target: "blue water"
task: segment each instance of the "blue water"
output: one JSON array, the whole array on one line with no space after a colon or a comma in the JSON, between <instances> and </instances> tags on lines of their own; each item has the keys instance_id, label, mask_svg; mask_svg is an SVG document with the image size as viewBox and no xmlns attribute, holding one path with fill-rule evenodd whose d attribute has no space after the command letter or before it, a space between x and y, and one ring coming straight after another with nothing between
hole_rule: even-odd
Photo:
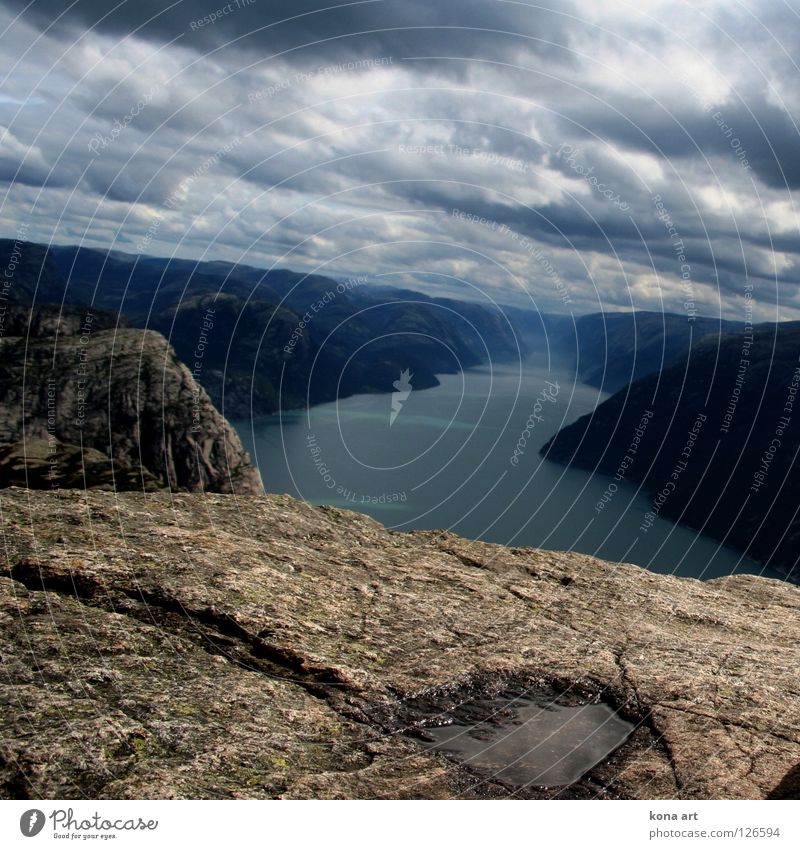
<instances>
[{"instance_id":1,"label":"blue water","mask_svg":"<svg viewBox=\"0 0 800 849\"><path fill-rule=\"evenodd\" d=\"M268 492L287 493L316 504L332 504L367 513L395 530L446 528L465 537L516 546L531 546L592 554L611 561L635 563L658 572L705 578L747 572L781 578L778 574L692 530L660 518L646 531L640 530L650 502L635 485L622 484L600 513L595 510L611 478L545 461L537 454L540 447L560 428L593 409L606 396L597 389L575 382L569 369L549 367L545 357L519 364L472 369L461 374L442 376L439 388L411 392L405 400L399 399L392 423L392 395L362 395L307 409L234 424L259 468Z\"/></svg>"}]
</instances>

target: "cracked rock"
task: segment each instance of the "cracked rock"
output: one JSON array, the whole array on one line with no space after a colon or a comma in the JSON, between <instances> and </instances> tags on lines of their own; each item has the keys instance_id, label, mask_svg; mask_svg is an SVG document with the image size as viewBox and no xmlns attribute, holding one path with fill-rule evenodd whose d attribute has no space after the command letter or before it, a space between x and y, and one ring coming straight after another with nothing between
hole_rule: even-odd
<instances>
[{"instance_id":1,"label":"cracked rock","mask_svg":"<svg viewBox=\"0 0 800 849\"><path fill-rule=\"evenodd\" d=\"M748 575L705 582L653 574L630 564L613 564L579 554L504 547L461 539L446 532L391 533L366 516L275 496L166 493L47 492L11 488L0 492L5 568L0 578L0 648L4 673L0 689L0 794L7 798L460 798L518 796L590 798L785 798L797 793L800 752L800 702L796 682L800 588ZM574 785L566 788L511 788L438 754L426 752L407 734L424 718L421 706L499 697L510 688L517 693L544 687L573 702L605 701L637 726L629 741Z\"/></svg>"}]
</instances>

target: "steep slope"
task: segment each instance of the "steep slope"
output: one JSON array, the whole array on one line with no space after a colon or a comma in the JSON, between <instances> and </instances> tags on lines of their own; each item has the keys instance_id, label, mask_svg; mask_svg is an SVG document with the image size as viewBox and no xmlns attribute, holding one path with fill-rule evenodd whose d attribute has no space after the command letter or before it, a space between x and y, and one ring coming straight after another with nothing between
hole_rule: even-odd
<instances>
[{"instance_id":1,"label":"steep slope","mask_svg":"<svg viewBox=\"0 0 800 849\"><path fill-rule=\"evenodd\" d=\"M206 389L216 406L231 418L247 418L254 414L271 413L280 408L300 407L305 404L309 388L308 378L317 349L304 330L299 331L289 354L284 349L301 319L291 311L260 299L246 299L237 295L222 293L188 297L151 318L150 326L166 336L181 359L191 365L195 379ZM311 397L311 403L332 400L332 394L321 398Z\"/></svg>"},{"instance_id":2,"label":"steep slope","mask_svg":"<svg viewBox=\"0 0 800 849\"><path fill-rule=\"evenodd\" d=\"M612 798L757 798L788 794L800 757L800 705L795 674L800 658L800 589L780 582L744 576L702 583L582 556L469 542L443 532L391 533L366 516L304 504L285 497L236 498L220 495L44 492L0 491L5 570L0 575L0 645L5 673L0 684L0 794L7 798L244 798L422 798L527 797ZM638 726L624 745L572 786L547 788L516 787L425 749L423 729L480 698L493 700L501 714L520 693L553 692L558 699L604 700Z\"/></svg>"},{"instance_id":3,"label":"steep slope","mask_svg":"<svg viewBox=\"0 0 800 849\"><path fill-rule=\"evenodd\" d=\"M655 373L687 357L691 347L706 336L735 331L744 325L734 322L699 316L689 322L686 315L640 311L626 313L595 313L579 317L576 321L577 357L576 362L577 375L582 382L614 392L647 375Z\"/></svg>"},{"instance_id":4,"label":"steep slope","mask_svg":"<svg viewBox=\"0 0 800 849\"><path fill-rule=\"evenodd\" d=\"M790 573L800 563L800 523L797 518L800 484L794 470L800 443L800 402L795 403L800 379L800 324L760 325L753 334L729 334L696 346L687 362L636 382L608 399L593 412L560 431L541 451L548 459L616 476L609 486L616 487L621 480L644 483L654 498L652 513L676 519L740 549L770 565ZM642 532L646 534L651 517L643 516Z\"/></svg>"},{"instance_id":5,"label":"steep slope","mask_svg":"<svg viewBox=\"0 0 800 849\"><path fill-rule=\"evenodd\" d=\"M0 339L0 444L41 439L53 444L64 443L98 450L128 466L142 466L166 487L254 494L261 491L259 473L252 467L235 431L214 407L209 398L159 333L129 329L95 331L90 313L78 335L34 338L10 337Z\"/></svg>"},{"instance_id":6,"label":"steep slope","mask_svg":"<svg viewBox=\"0 0 800 849\"><path fill-rule=\"evenodd\" d=\"M248 299L232 294L207 294L190 297L151 318L149 326L162 332L175 347L180 357L193 365L193 374L225 414L233 418L242 418L331 401L361 392L386 392L398 377L401 361L416 369L419 389L437 385L438 381L429 367L410 346L369 345L370 330L350 321L343 332L332 329L329 337L324 329L335 315L315 316L312 323L290 310L256 298Z\"/></svg>"},{"instance_id":7,"label":"steep slope","mask_svg":"<svg viewBox=\"0 0 800 849\"><path fill-rule=\"evenodd\" d=\"M11 301L30 303L34 300L38 303L54 301L60 302L64 291L64 284L51 251L45 246L17 239L0 239L0 303Z\"/></svg>"}]
</instances>

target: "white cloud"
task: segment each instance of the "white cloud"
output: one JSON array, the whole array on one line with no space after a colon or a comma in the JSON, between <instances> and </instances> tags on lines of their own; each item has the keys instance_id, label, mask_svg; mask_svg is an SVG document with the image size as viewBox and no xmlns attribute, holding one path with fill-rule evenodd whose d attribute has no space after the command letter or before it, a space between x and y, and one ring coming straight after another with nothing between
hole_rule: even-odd
<instances>
[{"instance_id":1,"label":"white cloud","mask_svg":"<svg viewBox=\"0 0 800 849\"><path fill-rule=\"evenodd\" d=\"M796 70L780 48L786 36L758 3L732 11L725 3L593 2L586 0L538 29L532 9L496 4L502 29L517 25L520 36L497 36L453 29L424 34L412 55L452 55L454 59L405 59L385 42L348 42L351 53L297 51L272 60L269 51L239 45L204 56L186 37L167 48L158 40L57 29L29 51L37 31L24 21L12 25L0 46L18 63L13 80L0 83L1 165L8 181L24 163L0 210L0 224L12 233L18 220L30 218L36 239L133 248L159 215L163 220L148 252L273 262L336 273L398 271L431 285L427 272L455 275L489 289L501 300L519 301L521 279L546 304L558 309L551 278L514 240L479 225L464 226L448 213L455 206L505 225L547 254L572 293L575 311L627 307L680 309L681 282L668 232L655 215L651 193L660 192L686 244L698 300L713 312L720 296L725 310L735 312L746 272L763 276L763 310L772 309L769 274L779 273L781 310L794 316L798 306L798 221L792 193L767 180L769 149L756 132L746 140L752 169L744 170L721 131L700 105L707 99L721 105L744 138L747 109L797 101ZM583 165L631 207L624 212L554 151L567 142L580 150ZM234 138L242 143L187 184L187 177ZM770 113L766 133L785 133L783 122ZM96 155L88 145L97 136L111 139ZM760 13L769 29L755 25L747 9ZM783 239L774 257L769 249L769 235ZM156 92L141 109L136 104L152 89ZM412 144L435 150L408 153ZM792 147L789 125L782 150ZM0 28L12 21L0 11Z\"/></svg>"}]
</instances>

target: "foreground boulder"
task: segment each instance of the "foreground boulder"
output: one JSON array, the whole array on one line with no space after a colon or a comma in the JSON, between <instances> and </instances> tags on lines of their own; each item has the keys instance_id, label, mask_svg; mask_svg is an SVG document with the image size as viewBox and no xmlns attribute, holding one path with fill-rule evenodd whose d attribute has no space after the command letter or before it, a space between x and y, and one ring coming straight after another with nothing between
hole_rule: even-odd
<instances>
[{"instance_id":1,"label":"foreground boulder","mask_svg":"<svg viewBox=\"0 0 800 849\"><path fill-rule=\"evenodd\" d=\"M468 542L445 532L391 533L366 516L273 496L241 499L220 495L26 491L12 488L0 492L5 568L0 575L0 645L5 673L0 686L0 795L5 797L396 798L550 797L605 798L760 798L795 794L800 756L800 706L795 675L800 659L800 588L750 575L699 583L580 555ZM454 705L539 688L605 701L638 727L627 743L575 784L565 788L512 788L422 747L414 735Z\"/></svg>"},{"instance_id":2,"label":"foreground boulder","mask_svg":"<svg viewBox=\"0 0 800 849\"><path fill-rule=\"evenodd\" d=\"M0 338L0 442L10 444L35 440L64 443L98 451L127 467L141 467L164 486L175 489L251 494L262 492L258 471L252 466L234 429L213 405L208 396L163 337L156 332L129 329L97 330L92 313L87 313L77 329L72 315L63 327L74 335ZM39 317L38 323L51 330L51 325Z\"/></svg>"}]
</instances>

